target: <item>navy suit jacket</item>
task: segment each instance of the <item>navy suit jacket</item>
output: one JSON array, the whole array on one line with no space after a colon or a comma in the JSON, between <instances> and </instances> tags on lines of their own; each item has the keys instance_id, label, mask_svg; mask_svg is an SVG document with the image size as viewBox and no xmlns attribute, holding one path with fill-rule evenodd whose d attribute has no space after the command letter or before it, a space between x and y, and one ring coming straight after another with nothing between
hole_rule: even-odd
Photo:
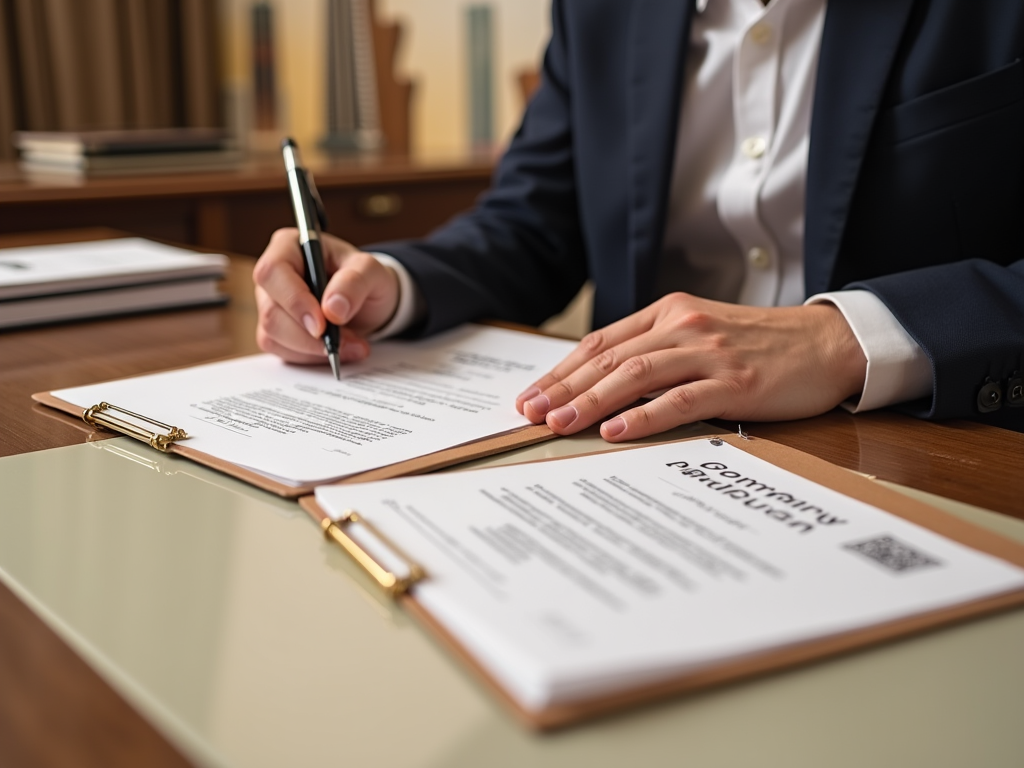
<instances>
[{"instance_id":1,"label":"navy suit jacket","mask_svg":"<svg viewBox=\"0 0 1024 768\"><path fill-rule=\"evenodd\" d=\"M1017 0L828 0L812 115L807 182L804 255L806 295L848 287L875 292L928 354L934 371L934 396L903 408L927 418L971 418L1024 431L1024 347L1024 4ZM473 210L420 241L374 245L403 262L428 299L428 318L418 332L431 333L474 318L491 317L536 324L561 310L589 276L596 285L594 323L599 328L652 302L675 147L692 3L678 0L554 0L552 39L545 56L541 83L496 174L494 185Z\"/></svg>"}]
</instances>

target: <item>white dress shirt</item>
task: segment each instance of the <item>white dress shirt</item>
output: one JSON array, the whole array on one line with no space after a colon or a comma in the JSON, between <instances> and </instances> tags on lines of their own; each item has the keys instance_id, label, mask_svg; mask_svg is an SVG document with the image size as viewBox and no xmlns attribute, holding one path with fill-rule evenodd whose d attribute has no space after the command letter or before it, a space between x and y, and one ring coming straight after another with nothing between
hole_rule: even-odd
<instances>
[{"instance_id":1,"label":"white dress shirt","mask_svg":"<svg viewBox=\"0 0 1024 768\"><path fill-rule=\"evenodd\" d=\"M826 0L715 0L698 0L691 27L681 112L661 260L656 285L659 296L678 290L711 299L756 306L792 306L804 300L803 246L805 189L811 112ZM840 309L863 348L868 364L864 390L850 410L863 411L927 395L932 389L931 366L925 354L877 297L866 291L842 291L812 296L806 303L831 302ZM400 332L412 322L415 293L407 273L395 259L385 258L400 276L403 290L396 316L374 336L379 338Z\"/></svg>"}]
</instances>

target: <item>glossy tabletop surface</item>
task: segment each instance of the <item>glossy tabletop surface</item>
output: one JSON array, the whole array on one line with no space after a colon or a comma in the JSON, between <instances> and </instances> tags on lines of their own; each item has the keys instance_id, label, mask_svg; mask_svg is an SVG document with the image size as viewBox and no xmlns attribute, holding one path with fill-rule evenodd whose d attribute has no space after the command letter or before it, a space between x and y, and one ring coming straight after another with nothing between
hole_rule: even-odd
<instances>
[{"instance_id":1,"label":"glossy tabletop surface","mask_svg":"<svg viewBox=\"0 0 1024 768\"><path fill-rule=\"evenodd\" d=\"M378 593L296 506L173 456L165 456L125 437L0 459L0 482L7 502L0 513L0 577L187 757L200 765L274 766L335 764L404 766L679 765L726 765L849 766L869 764L881 749L891 764L1018 766L1024 747L1019 717L1024 708L1024 611L1015 611L822 663L639 709L556 734L539 735L526 731L410 620ZM956 505L960 513L1024 542L1024 522Z\"/></svg>"}]
</instances>

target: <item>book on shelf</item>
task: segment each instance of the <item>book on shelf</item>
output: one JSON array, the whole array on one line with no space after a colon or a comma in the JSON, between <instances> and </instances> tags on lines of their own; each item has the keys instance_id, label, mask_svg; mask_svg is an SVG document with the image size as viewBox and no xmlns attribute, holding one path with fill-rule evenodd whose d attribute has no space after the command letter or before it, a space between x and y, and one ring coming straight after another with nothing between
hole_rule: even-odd
<instances>
[{"instance_id":1,"label":"book on shelf","mask_svg":"<svg viewBox=\"0 0 1024 768\"><path fill-rule=\"evenodd\" d=\"M380 149L383 139L373 37L372 14L368 0L327 0L327 35L326 112L327 132L319 144L325 149L345 151Z\"/></svg>"},{"instance_id":2,"label":"book on shelf","mask_svg":"<svg viewBox=\"0 0 1024 768\"><path fill-rule=\"evenodd\" d=\"M217 285L225 274L228 260L224 256L194 252L138 238L123 238L112 240L0 249L0 328L10 328L171 308L224 303L226 298Z\"/></svg>"}]
</instances>

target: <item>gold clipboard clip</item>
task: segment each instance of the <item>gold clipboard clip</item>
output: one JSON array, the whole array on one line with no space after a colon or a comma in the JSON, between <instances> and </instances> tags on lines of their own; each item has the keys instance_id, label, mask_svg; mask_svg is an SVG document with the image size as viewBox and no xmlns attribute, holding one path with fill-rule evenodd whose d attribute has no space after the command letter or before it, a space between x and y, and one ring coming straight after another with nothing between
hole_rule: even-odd
<instances>
[{"instance_id":1,"label":"gold clipboard clip","mask_svg":"<svg viewBox=\"0 0 1024 768\"><path fill-rule=\"evenodd\" d=\"M184 430L152 419L105 402L102 402L85 410L82 415L82 419L91 426L109 429L139 440L162 452L167 452L176 441L187 439L188 435ZM135 423L129 419L134 419L142 423ZM156 429L147 429L145 425L148 425Z\"/></svg>"},{"instance_id":2,"label":"gold clipboard clip","mask_svg":"<svg viewBox=\"0 0 1024 768\"><path fill-rule=\"evenodd\" d=\"M368 573L390 597L397 597L405 593L414 584L426 577L424 569L415 562L395 544L357 512L349 510L337 522L326 516L321 519L321 527L326 538L334 541ZM382 564L346 532L345 527L352 524L358 524L362 526L386 548L401 560L406 569L404 574L397 573Z\"/></svg>"}]
</instances>

